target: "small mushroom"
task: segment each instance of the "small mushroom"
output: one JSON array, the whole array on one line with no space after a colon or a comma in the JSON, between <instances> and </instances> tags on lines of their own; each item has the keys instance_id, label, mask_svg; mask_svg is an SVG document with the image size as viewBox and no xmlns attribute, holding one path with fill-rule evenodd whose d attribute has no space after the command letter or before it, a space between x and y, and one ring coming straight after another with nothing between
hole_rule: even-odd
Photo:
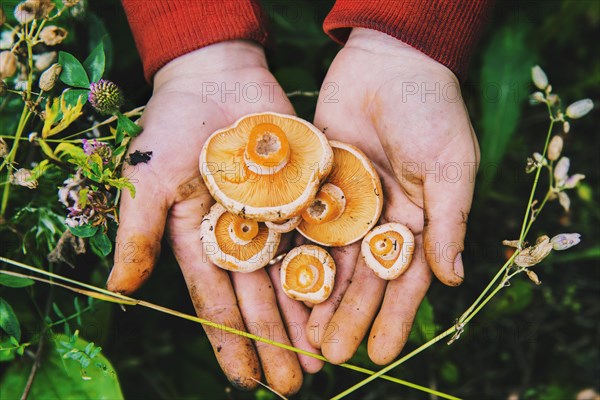
<instances>
[{"instance_id":1,"label":"small mushroom","mask_svg":"<svg viewBox=\"0 0 600 400\"><path fill-rule=\"evenodd\" d=\"M240 119L231 126L213 133L204 144L200 157L200 170L207 187L214 198L229 211L245 218L261 221L283 221L298 216L313 200L323 179L328 175L332 166L333 152L325 136L310 123L294 116L271 113L250 114Z\"/></svg>"},{"instance_id":2,"label":"small mushroom","mask_svg":"<svg viewBox=\"0 0 600 400\"><path fill-rule=\"evenodd\" d=\"M222 268L230 271L245 272L251 272L266 266L276 253L280 239L280 234L269 229L263 224L253 220L249 220L228 212L222 205L215 203L202 221L200 228L204 253L213 263Z\"/></svg>"},{"instance_id":3,"label":"small mushroom","mask_svg":"<svg viewBox=\"0 0 600 400\"><path fill-rule=\"evenodd\" d=\"M334 283L335 274L336 270L334 261L327 251L318 246L312 245L302 245L291 250L284 259L280 271L280 275L283 288L287 296L293 299L306 302L313 304L317 304L326 300L331 294Z\"/></svg>"},{"instance_id":4,"label":"small mushroom","mask_svg":"<svg viewBox=\"0 0 600 400\"><path fill-rule=\"evenodd\" d=\"M303 217L297 216L280 222L273 221L273 222L269 221L265 222L266 225L269 229L279 233L286 233L290 232L296 228L300 223Z\"/></svg>"},{"instance_id":5,"label":"small mushroom","mask_svg":"<svg viewBox=\"0 0 600 400\"><path fill-rule=\"evenodd\" d=\"M364 237L367 233L377 222L382 211L383 197L380 179L372 164L363 152L351 145L335 141L330 141L334 156L334 165L324 184L309 207L302 212L302 220L297 230L309 240L325 246L344 246L355 242Z\"/></svg>"},{"instance_id":6,"label":"small mushroom","mask_svg":"<svg viewBox=\"0 0 600 400\"><path fill-rule=\"evenodd\" d=\"M372 269L376 275L385 280L392 280L404 273L409 266L411 262L415 247L414 236L407 226L402 224L393 222L378 226L371 230L363 239L361 246L361 253L368 267Z\"/></svg>"}]
</instances>

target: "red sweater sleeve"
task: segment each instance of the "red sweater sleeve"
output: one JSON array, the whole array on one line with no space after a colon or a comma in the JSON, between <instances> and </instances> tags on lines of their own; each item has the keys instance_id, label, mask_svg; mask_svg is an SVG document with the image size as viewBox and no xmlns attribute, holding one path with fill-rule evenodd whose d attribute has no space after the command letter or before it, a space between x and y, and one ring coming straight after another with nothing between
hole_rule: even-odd
<instances>
[{"instance_id":1,"label":"red sweater sleeve","mask_svg":"<svg viewBox=\"0 0 600 400\"><path fill-rule=\"evenodd\" d=\"M324 22L324 30L335 40L343 44L348 38L351 28L356 27L368 28L382 32L394 37L417 49L452 70L460 79L464 78L470 55L478 38L492 4L492 0L337 0L334 6Z\"/></svg>"},{"instance_id":2,"label":"red sweater sleeve","mask_svg":"<svg viewBox=\"0 0 600 400\"><path fill-rule=\"evenodd\" d=\"M256 41L263 44L266 40L265 17L257 0L121 0L129 22L144 68L146 79L150 82L154 74L168 62L182 55L207 45L227 40L244 39Z\"/></svg>"}]
</instances>

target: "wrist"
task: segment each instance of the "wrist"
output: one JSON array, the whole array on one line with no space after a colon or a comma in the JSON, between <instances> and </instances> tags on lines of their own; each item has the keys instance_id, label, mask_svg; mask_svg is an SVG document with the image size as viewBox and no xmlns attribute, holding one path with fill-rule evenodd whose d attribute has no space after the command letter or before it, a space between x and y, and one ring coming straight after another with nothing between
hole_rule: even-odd
<instances>
[{"instance_id":1,"label":"wrist","mask_svg":"<svg viewBox=\"0 0 600 400\"><path fill-rule=\"evenodd\" d=\"M234 70L252 68L267 68L267 63L263 48L259 45L253 42L241 40L233 40L216 43L199 49L183 55L171 61L164 66L155 74L154 81L154 91L170 82L191 80L211 74L215 74Z\"/></svg>"}]
</instances>

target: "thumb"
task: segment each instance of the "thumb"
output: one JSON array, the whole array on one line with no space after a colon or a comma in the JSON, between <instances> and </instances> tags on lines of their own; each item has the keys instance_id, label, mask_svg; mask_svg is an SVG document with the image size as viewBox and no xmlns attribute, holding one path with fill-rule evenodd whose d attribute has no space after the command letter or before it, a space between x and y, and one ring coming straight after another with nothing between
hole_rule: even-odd
<instances>
[{"instance_id":1,"label":"thumb","mask_svg":"<svg viewBox=\"0 0 600 400\"><path fill-rule=\"evenodd\" d=\"M107 288L112 291L127 294L134 292L141 286L150 275L160 254L161 246L161 239L163 235L168 208L167 197L153 178L148 164L139 164L135 166L128 165L123 171L123 176L129 176L136 189L135 199L126 191L121 192L120 218L116 241L114 260L114 265L107 282Z\"/></svg>"},{"instance_id":2,"label":"thumb","mask_svg":"<svg viewBox=\"0 0 600 400\"><path fill-rule=\"evenodd\" d=\"M468 216L471 206L474 186L475 172L475 163L453 163L442 164L436 173L426 176L424 184L424 213L425 217L424 232L424 251L427 262L438 279L443 283L450 286L457 286L461 284L465 277L462 256Z\"/></svg>"}]
</instances>

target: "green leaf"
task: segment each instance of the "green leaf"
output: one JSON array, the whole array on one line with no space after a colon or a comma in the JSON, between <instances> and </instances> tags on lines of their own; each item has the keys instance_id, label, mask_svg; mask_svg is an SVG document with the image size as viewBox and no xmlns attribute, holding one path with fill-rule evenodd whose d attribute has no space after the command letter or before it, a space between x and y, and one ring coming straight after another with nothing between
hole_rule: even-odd
<instances>
[{"instance_id":1,"label":"green leaf","mask_svg":"<svg viewBox=\"0 0 600 400\"><path fill-rule=\"evenodd\" d=\"M93 226L90 224L86 224L86 225L75 227L69 227L69 229L73 235L83 238L93 237L97 232L99 228L98 226Z\"/></svg>"},{"instance_id":2,"label":"green leaf","mask_svg":"<svg viewBox=\"0 0 600 400\"><path fill-rule=\"evenodd\" d=\"M83 65L86 71L89 78L92 82L96 82L101 79L104 72L105 66L105 55L103 41L101 40L88 57L85 61Z\"/></svg>"},{"instance_id":3,"label":"green leaf","mask_svg":"<svg viewBox=\"0 0 600 400\"><path fill-rule=\"evenodd\" d=\"M88 89L89 88L90 82L83 66L74 56L66 52L61 51L59 54L58 62L62 67L62 71L60 77L61 81L70 86Z\"/></svg>"},{"instance_id":4,"label":"green leaf","mask_svg":"<svg viewBox=\"0 0 600 400\"><path fill-rule=\"evenodd\" d=\"M4 330L8 334L15 337L19 342L21 338L21 331L19 322L12 308L4 299L0 298L0 328Z\"/></svg>"},{"instance_id":5,"label":"green leaf","mask_svg":"<svg viewBox=\"0 0 600 400\"><path fill-rule=\"evenodd\" d=\"M515 314L520 312L526 308L530 304L533 297L533 290L534 284L522 274L524 279L515 279L511 280L510 289L501 291L491 302L489 306L485 308L485 313L491 316L496 316L504 314Z\"/></svg>"},{"instance_id":6,"label":"green leaf","mask_svg":"<svg viewBox=\"0 0 600 400\"><path fill-rule=\"evenodd\" d=\"M34 284L34 281L28 278L25 278L14 276L4 274L0 274L0 285L1 285L13 288L20 288L30 286Z\"/></svg>"},{"instance_id":7,"label":"green leaf","mask_svg":"<svg viewBox=\"0 0 600 400\"><path fill-rule=\"evenodd\" d=\"M500 164L515 133L522 111L522 107L526 100L531 89L530 78L531 67L535 64L536 59L529 42L531 28L525 21L511 21L494 34L483 54L483 62L481 76L482 93L481 100L481 163L482 179L478 180L479 190L482 195L488 192L494 180Z\"/></svg>"},{"instance_id":8,"label":"green leaf","mask_svg":"<svg viewBox=\"0 0 600 400\"><path fill-rule=\"evenodd\" d=\"M441 378L446 382L450 384L456 384L458 381L460 376L460 372L457 366L453 363L449 361L446 361L441 365L440 370Z\"/></svg>"},{"instance_id":9,"label":"green leaf","mask_svg":"<svg viewBox=\"0 0 600 400\"><path fill-rule=\"evenodd\" d=\"M412 330L409 336L409 340L417 344L421 344L434 338L436 333L436 327L434 321L434 315L433 308L427 297L425 297L422 302L416 314Z\"/></svg>"},{"instance_id":10,"label":"green leaf","mask_svg":"<svg viewBox=\"0 0 600 400\"><path fill-rule=\"evenodd\" d=\"M70 88L63 91L62 96L64 99L67 106L75 106L77 103L79 98L81 98L81 103L84 104L87 102L89 91L88 89L74 89Z\"/></svg>"},{"instance_id":11,"label":"green leaf","mask_svg":"<svg viewBox=\"0 0 600 400\"><path fill-rule=\"evenodd\" d=\"M57 316L61 318L62 319L66 318L56 303L53 302L52 305L52 307Z\"/></svg>"},{"instance_id":12,"label":"green leaf","mask_svg":"<svg viewBox=\"0 0 600 400\"><path fill-rule=\"evenodd\" d=\"M75 360L62 358L56 349L60 336L54 336L43 354L38 372L31 388L29 399L79 399L83 400L102 399L109 399L113 400L124 399L116 372L108 359L99 353L86 368L82 368L81 364ZM25 362L11 364L4 374L0 383L0 399L7 399L20 398L27 381L28 376L31 369L31 363ZM82 352L89 343L83 339L77 338L71 346Z\"/></svg>"},{"instance_id":13,"label":"green leaf","mask_svg":"<svg viewBox=\"0 0 600 400\"><path fill-rule=\"evenodd\" d=\"M112 250L112 244L106 233L99 231L90 240L90 244L93 251L99 256L104 257L108 255Z\"/></svg>"},{"instance_id":14,"label":"green leaf","mask_svg":"<svg viewBox=\"0 0 600 400\"><path fill-rule=\"evenodd\" d=\"M142 128L136 124L127 117L121 113L118 113L117 134L118 138L120 132L124 133L131 137L136 137L142 132ZM118 144L121 142L117 140Z\"/></svg>"}]
</instances>

